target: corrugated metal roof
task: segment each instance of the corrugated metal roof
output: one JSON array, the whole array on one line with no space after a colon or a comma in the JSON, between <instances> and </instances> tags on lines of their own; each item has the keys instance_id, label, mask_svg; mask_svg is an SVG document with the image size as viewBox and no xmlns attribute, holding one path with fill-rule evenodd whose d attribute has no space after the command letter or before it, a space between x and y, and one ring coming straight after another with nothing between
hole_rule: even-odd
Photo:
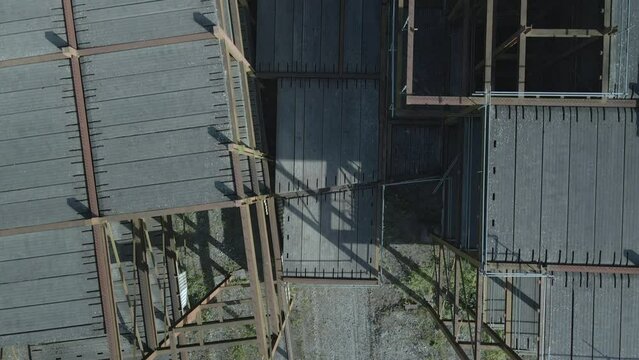
<instances>
[{"instance_id":1,"label":"corrugated metal roof","mask_svg":"<svg viewBox=\"0 0 639 360\"><path fill-rule=\"evenodd\" d=\"M633 109L601 108L523 107L497 106L491 116L489 141L488 186L488 250L493 259L571 263L633 264L631 254L639 250L639 189L635 185L639 172L639 139L636 114Z\"/></svg>"},{"instance_id":2,"label":"corrugated metal roof","mask_svg":"<svg viewBox=\"0 0 639 360\"><path fill-rule=\"evenodd\" d=\"M281 200L282 218L283 254L284 276L334 278L371 278L375 277L373 260L375 256L375 246L373 221L377 190L373 188L341 191Z\"/></svg>"},{"instance_id":3,"label":"corrugated metal roof","mask_svg":"<svg viewBox=\"0 0 639 360\"><path fill-rule=\"evenodd\" d=\"M0 293L0 322L3 326L0 332L0 347L12 344L32 344L64 341L103 335L102 311L99 296L91 228L74 228L6 237L0 237L0 246L3 250L0 256Z\"/></svg>"},{"instance_id":4,"label":"corrugated metal roof","mask_svg":"<svg viewBox=\"0 0 639 360\"><path fill-rule=\"evenodd\" d=\"M0 125L3 129L0 133L0 206L0 228L6 228L82 218L87 208L82 161L69 64L65 61L55 61L0 69Z\"/></svg>"},{"instance_id":5,"label":"corrugated metal roof","mask_svg":"<svg viewBox=\"0 0 639 360\"><path fill-rule=\"evenodd\" d=\"M258 2L257 17L257 32L256 67L259 72L305 72L334 73L339 72L340 22L340 0L313 1L293 0L266 0ZM378 73L380 68L379 58L381 1L348 0L344 4L344 73Z\"/></svg>"},{"instance_id":6,"label":"corrugated metal roof","mask_svg":"<svg viewBox=\"0 0 639 360\"><path fill-rule=\"evenodd\" d=\"M379 93L377 80L301 80L283 79L279 81L278 92L276 180L276 192L281 193L376 181L378 177L378 103Z\"/></svg>"},{"instance_id":7,"label":"corrugated metal roof","mask_svg":"<svg viewBox=\"0 0 639 360\"><path fill-rule=\"evenodd\" d=\"M119 213L164 208L222 201L234 195L229 155L225 145L231 140L227 96L224 85L224 74L218 40L210 40L91 56L83 60L83 70L87 75L84 81L101 209L103 213Z\"/></svg>"},{"instance_id":8,"label":"corrugated metal roof","mask_svg":"<svg viewBox=\"0 0 639 360\"><path fill-rule=\"evenodd\" d=\"M9 0L0 2L0 50L0 60L10 59L59 52L59 47L66 42L66 34L62 8L60 0L44 0L38 1Z\"/></svg>"}]
</instances>

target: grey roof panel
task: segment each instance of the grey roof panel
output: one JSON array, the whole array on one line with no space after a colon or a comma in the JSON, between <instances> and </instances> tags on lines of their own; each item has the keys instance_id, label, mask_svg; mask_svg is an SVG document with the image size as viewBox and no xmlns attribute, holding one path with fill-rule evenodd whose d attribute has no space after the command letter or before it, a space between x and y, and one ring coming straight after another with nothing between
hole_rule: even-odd
<instances>
[{"instance_id":1,"label":"grey roof panel","mask_svg":"<svg viewBox=\"0 0 639 360\"><path fill-rule=\"evenodd\" d=\"M28 2L20 0L8 0L0 3L0 46L3 50L0 54L0 60L16 58L59 52L59 46L66 42L66 35L61 4L59 0L45 0L34 2Z\"/></svg>"},{"instance_id":2,"label":"grey roof panel","mask_svg":"<svg viewBox=\"0 0 639 360\"><path fill-rule=\"evenodd\" d=\"M514 109L520 116L515 116L516 135L515 182L514 199L516 212L514 214L514 245L513 249L528 249L533 248L540 243L540 229L541 201L540 197L542 182L542 143L537 140L542 136L544 123L543 118L538 118L534 108L523 107ZM539 252L525 251L517 253L517 258L527 262L539 257Z\"/></svg>"},{"instance_id":3,"label":"grey roof panel","mask_svg":"<svg viewBox=\"0 0 639 360\"><path fill-rule=\"evenodd\" d=\"M330 0L320 2L296 0L258 1L256 63L257 71L270 72L300 72L337 73L339 69L339 57L340 1ZM372 2L359 0L346 2L344 8L344 73L379 73L379 46L381 5L379 1Z\"/></svg>"},{"instance_id":4,"label":"grey roof panel","mask_svg":"<svg viewBox=\"0 0 639 360\"><path fill-rule=\"evenodd\" d=\"M70 70L67 61L55 61L0 69L0 83L5 85L0 96L0 124L3 129L0 139L0 210L5 215L0 222L0 228L46 223L81 218L86 207L83 170L74 100L71 92L72 88ZM69 201L73 202L76 208L70 206Z\"/></svg>"},{"instance_id":5,"label":"grey roof panel","mask_svg":"<svg viewBox=\"0 0 639 360\"><path fill-rule=\"evenodd\" d=\"M594 241L595 237L594 227L595 225L596 183L596 163L592 160L597 158L597 146L593 146L597 141L598 126L596 121L590 121L591 108L579 108L575 117L571 118L570 149L570 179L568 196L571 200L569 206L567 244L568 258L577 263L585 263L593 260L595 245Z\"/></svg>"},{"instance_id":6,"label":"grey roof panel","mask_svg":"<svg viewBox=\"0 0 639 360\"><path fill-rule=\"evenodd\" d=\"M626 127L625 136L625 148L624 155L625 159L623 192L624 202L623 213L622 248L624 252L623 264L627 263L639 265L639 221L635 221L639 218L639 188L634 185L639 177L639 136L639 122L636 117L634 111L626 111L623 113L625 120Z\"/></svg>"},{"instance_id":7,"label":"grey roof panel","mask_svg":"<svg viewBox=\"0 0 639 360\"><path fill-rule=\"evenodd\" d=\"M512 204L514 196L514 176L515 172L514 161L515 152L503 150L515 148L515 128L510 109L503 107L494 108L495 113L491 119L489 141L489 158L488 162L489 180L487 192L489 197L487 222L488 236L487 242L488 252L494 259L504 259L513 257L513 217Z\"/></svg>"},{"instance_id":8,"label":"grey roof panel","mask_svg":"<svg viewBox=\"0 0 639 360\"><path fill-rule=\"evenodd\" d=\"M89 228L72 228L45 232L5 237L0 239L3 250L0 272L3 280L0 286L3 295L0 299L0 320L4 326L0 334L0 344L32 344L70 340L98 335L102 333L101 309L97 285L92 234ZM16 316L16 311L20 311L21 316Z\"/></svg>"},{"instance_id":9,"label":"grey roof panel","mask_svg":"<svg viewBox=\"0 0 639 360\"><path fill-rule=\"evenodd\" d=\"M538 140L543 141L543 154L541 206L541 244L540 255L542 259L551 262L562 261L566 259L566 244L568 205L568 190L570 152L568 139L570 135L571 112L567 109L554 107L549 109L550 113L544 124L544 133L543 138Z\"/></svg>"},{"instance_id":10,"label":"grey roof panel","mask_svg":"<svg viewBox=\"0 0 639 360\"><path fill-rule=\"evenodd\" d=\"M637 329L639 329L639 276L623 276L620 282L622 298L621 303L621 325L620 332L621 336L620 345L620 355L621 359L629 359L634 360L639 358L639 343L637 340Z\"/></svg>"},{"instance_id":11,"label":"grey roof panel","mask_svg":"<svg viewBox=\"0 0 639 360\"><path fill-rule=\"evenodd\" d=\"M103 213L118 213L184 206L225 200L234 195L231 177L230 160L226 146L230 137L227 97L224 88L224 74L221 62L219 41L209 40L92 56L83 62L84 70L93 74L84 80L87 91L87 101L99 197ZM138 63L151 63L150 68L140 67ZM135 65L124 71L129 64ZM168 194L158 198L159 193Z\"/></svg>"},{"instance_id":12,"label":"grey roof panel","mask_svg":"<svg viewBox=\"0 0 639 360\"><path fill-rule=\"evenodd\" d=\"M373 260L374 256L373 219L376 198L374 188L361 188L357 189L284 199L281 203L282 211L282 232L284 239L283 256L285 276L333 278L374 278Z\"/></svg>"},{"instance_id":13,"label":"grey roof panel","mask_svg":"<svg viewBox=\"0 0 639 360\"><path fill-rule=\"evenodd\" d=\"M509 231L514 213L515 239L512 252L520 254L525 261L616 264L637 263L636 255L639 239L635 234L636 222L632 220L639 211L638 190L630 184L637 171L639 139L637 135L636 114L632 109L596 108L526 107L522 108L497 106L497 118L493 118L490 125L488 205L489 248L495 247L495 239L506 239L512 236ZM539 225L540 238L533 234ZM518 155L516 161L511 160L513 151ZM517 134L513 134L512 126L518 126ZM541 170L541 186L537 180ZM514 195L509 192L514 184ZM496 227L491 226L494 218ZM500 244L508 240L498 240ZM501 259L505 259L505 249Z\"/></svg>"},{"instance_id":14,"label":"grey roof panel","mask_svg":"<svg viewBox=\"0 0 639 360\"><path fill-rule=\"evenodd\" d=\"M207 23L217 23L217 19L214 2L210 0L183 0L179 1L145 1L129 2L114 6L109 2L75 4L74 8L78 38L81 47L98 46L197 33L207 31L198 21L200 17L207 19Z\"/></svg>"},{"instance_id":15,"label":"grey roof panel","mask_svg":"<svg viewBox=\"0 0 639 360\"><path fill-rule=\"evenodd\" d=\"M319 80L299 80L281 79L279 84L277 132L276 191L280 193L375 181L377 177L378 107L378 84L374 81L341 80L337 81Z\"/></svg>"}]
</instances>

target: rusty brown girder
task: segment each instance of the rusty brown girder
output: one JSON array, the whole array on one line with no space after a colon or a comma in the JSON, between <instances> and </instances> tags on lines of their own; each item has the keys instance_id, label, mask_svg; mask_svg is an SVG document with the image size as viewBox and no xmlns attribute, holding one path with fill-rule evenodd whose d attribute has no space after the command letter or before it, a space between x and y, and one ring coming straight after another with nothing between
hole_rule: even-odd
<instances>
[{"instance_id":1,"label":"rusty brown girder","mask_svg":"<svg viewBox=\"0 0 639 360\"><path fill-rule=\"evenodd\" d=\"M92 230L95 252L96 263L104 325L111 359L119 359L121 355L121 350L111 277L110 258L103 229L97 225L93 225ZM71 71L76 111L80 135L80 139L88 200L89 209L92 217L100 215L91 146L84 94L80 61L78 57L70 57ZM74 18L72 0L63 0L62 2L67 40L70 47L74 49L78 48Z\"/></svg>"},{"instance_id":2,"label":"rusty brown girder","mask_svg":"<svg viewBox=\"0 0 639 360\"><path fill-rule=\"evenodd\" d=\"M491 105L531 106L562 106L585 107L606 107L633 108L637 107L637 99L615 99L561 98L552 98L530 97L526 98L520 97L506 97L492 96L490 100ZM427 105L450 106L480 106L485 104L486 99L482 96L424 96L408 95L406 98L406 105Z\"/></svg>"}]
</instances>

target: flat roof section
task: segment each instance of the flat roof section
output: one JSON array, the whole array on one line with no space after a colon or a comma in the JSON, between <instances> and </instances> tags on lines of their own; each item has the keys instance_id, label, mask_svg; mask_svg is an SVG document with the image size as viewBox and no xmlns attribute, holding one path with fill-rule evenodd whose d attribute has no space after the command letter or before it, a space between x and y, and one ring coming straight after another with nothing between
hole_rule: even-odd
<instances>
[{"instance_id":1,"label":"flat roof section","mask_svg":"<svg viewBox=\"0 0 639 360\"><path fill-rule=\"evenodd\" d=\"M3 250L0 256L0 271L2 278L0 285L0 321L3 325L0 331L0 347L13 344L32 345L57 343L61 346L68 346L66 350L72 353L77 340L99 337L106 344L103 327L102 312L97 277L91 228L74 228L5 237L0 237L0 246ZM97 353L93 353L91 358L106 358ZM38 351L37 345L32 351Z\"/></svg>"},{"instance_id":2,"label":"flat roof section","mask_svg":"<svg viewBox=\"0 0 639 360\"><path fill-rule=\"evenodd\" d=\"M536 261L552 263L618 265L635 265L639 263L639 190L635 185L639 174L639 138L637 115L634 109L609 108L525 107L496 106L491 110L488 141L487 236L489 258L498 261Z\"/></svg>"},{"instance_id":3,"label":"flat roof section","mask_svg":"<svg viewBox=\"0 0 639 360\"><path fill-rule=\"evenodd\" d=\"M352 0L346 1L334 0L314 1L292 0L266 0L258 2L257 13L256 69L260 72L287 73L297 72L312 73L379 73L381 1Z\"/></svg>"},{"instance_id":4,"label":"flat roof section","mask_svg":"<svg viewBox=\"0 0 639 360\"><path fill-rule=\"evenodd\" d=\"M634 275L594 274L576 273L555 273L553 281L548 281L547 296L546 302L550 307L546 310L545 331L545 344L544 353L554 359L588 358L601 359L617 358L626 359L636 359L639 352L639 344L636 340L636 330L639 326L639 277Z\"/></svg>"},{"instance_id":5,"label":"flat roof section","mask_svg":"<svg viewBox=\"0 0 639 360\"><path fill-rule=\"evenodd\" d=\"M138 1L120 0L115 2L110 0L97 0L99 1L76 2L73 7L77 34L80 48L92 47L153 39L204 32L203 23L212 24L217 24L217 14L214 0L149 1L139 0Z\"/></svg>"},{"instance_id":6,"label":"flat roof section","mask_svg":"<svg viewBox=\"0 0 639 360\"><path fill-rule=\"evenodd\" d=\"M366 279L375 278L375 240L374 219L377 197L377 188L361 188L356 190L349 190L285 199L281 199L283 238L283 276L288 277L339 278Z\"/></svg>"},{"instance_id":7,"label":"flat roof section","mask_svg":"<svg viewBox=\"0 0 639 360\"><path fill-rule=\"evenodd\" d=\"M379 85L375 80L352 80L280 79L278 89L277 122L277 143L275 173L276 186L275 191L279 193L313 190L337 186L373 182L378 180L378 155L379 119L378 115Z\"/></svg>"},{"instance_id":8,"label":"flat roof section","mask_svg":"<svg viewBox=\"0 0 639 360\"><path fill-rule=\"evenodd\" d=\"M18 66L0 69L0 127L0 211L0 228L8 228L84 218L88 211L84 174L70 69L68 61L54 61L43 63Z\"/></svg>"},{"instance_id":9,"label":"flat roof section","mask_svg":"<svg viewBox=\"0 0 639 360\"><path fill-rule=\"evenodd\" d=\"M61 0L26 1L20 0L8 0L0 2L0 50L0 60L4 60L60 52L58 47L65 46L67 41Z\"/></svg>"},{"instance_id":10,"label":"flat roof section","mask_svg":"<svg viewBox=\"0 0 639 360\"><path fill-rule=\"evenodd\" d=\"M234 197L230 158L226 145L231 141L228 99L225 89L224 76L219 41L213 40L193 42L90 56L82 60L85 90L92 142L100 207L104 215L200 204L227 200Z\"/></svg>"}]
</instances>

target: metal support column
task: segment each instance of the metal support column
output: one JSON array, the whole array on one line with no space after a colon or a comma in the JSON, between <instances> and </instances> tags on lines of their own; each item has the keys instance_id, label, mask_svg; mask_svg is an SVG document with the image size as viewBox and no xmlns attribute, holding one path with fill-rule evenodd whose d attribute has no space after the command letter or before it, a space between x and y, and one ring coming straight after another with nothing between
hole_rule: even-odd
<instances>
[{"instance_id":1,"label":"metal support column","mask_svg":"<svg viewBox=\"0 0 639 360\"><path fill-rule=\"evenodd\" d=\"M522 94L525 90L526 66L526 34L522 32L519 36L518 63L518 91ZM520 15L520 26L526 29L527 25L527 16L528 0L521 0Z\"/></svg>"},{"instance_id":2,"label":"metal support column","mask_svg":"<svg viewBox=\"0 0 639 360\"><path fill-rule=\"evenodd\" d=\"M156 349L158 344L157 335L157 331L155 321L155 313L152 299L149 260L147 252L152 250L147 248L147 244L143 239L141 233L143 230L143 219L132 221L132 233L133 245L135 248L135 263L137 271L144 326L144 330L147 348L152 351Z\"/></svg>"}]
</instances>

